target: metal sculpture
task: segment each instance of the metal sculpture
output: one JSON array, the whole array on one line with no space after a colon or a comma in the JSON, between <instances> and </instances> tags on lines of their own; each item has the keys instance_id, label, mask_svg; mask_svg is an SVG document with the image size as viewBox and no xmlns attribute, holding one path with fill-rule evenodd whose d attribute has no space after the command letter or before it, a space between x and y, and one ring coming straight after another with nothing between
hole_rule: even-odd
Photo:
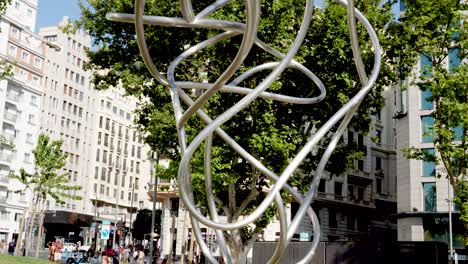
<instances>
[{"instance_id":1,"label":"metal sculpture","mask_svg":"<svg viewBox=\"0 0 468 264\"><path fill-rule=\"evenodd\" d=\"M226 263L233 263L222 231L234 230L251 224L262 215L273 202L277 205L280 222L280 237L275 252L268 263L278 262L296 231L302 218L307 214L312 221L314 234L311 249L299 263L310 263L320 239L320 227L318 219L310 205L317 190L320 177L315 177L310 186L308 193L304 196L287 184L288 180L301 163L321 139L341 120L315 171L315 175L322 175L326 164L348 124L366 95L370 91L376 80L380 70L381 52L377 36L371 25L360 11L354 8L354 1L335 0L347 8L347 19L354 59L362 86L361 90L340 109L314 134L280 175L275 174L233 140L220 126L259 97L295 104L314 104L319 102L325 97L326 89L317 76L302 65L293 59L303 42L312 18L314 7L313 1L306 1L302 23L295 39L288 52L284 55L256 37L260 16L260 0L245 0L247 22L243 23L207 18L211 14L232 0L218 0L196 15L193 10L191 0L179 0L183 18L176 17L144 16L145 0L135 0L135 14L108 13L106 17L110 20L135 24L138 44L143 60L153 77L162 84L170 88L182 156L178 176L179 193L185 207L189 211L192 224L192 229L203 253L211 263L218 263L203 240L200 228L200 222L215 230L221 252ZM212 141L214 132L242 157L249 162L259 171L275 182L265 199L251 214L245 216L239 221L231 223L221 221L217 212L212 190L210 169ZM187 49L170 63L166 78L158 71L150 56L145 37L144 24L174 27L217 29L225 31ZM242 41L237 54L229 66L214 83L202 83L186 81L176 81L174 71L180 63L199 51L222 40L236 35L243 35ZM313 80L321 94L312 98L301 98L266 92L268 88L288 66L297 69ZM194 202L189 166L192 156L202 142L205 142L205 164L206 190L210 217L201 214ZM200 108L218 91L246 95L241 100L225 112L213 120ZM265 51L278 58L278 62L265 63L250 69L229 82L243 62L253 45L260 47ZM357 37L356 19L362 24L369 35L372 43L374 55L374 64L370 77L366 74ZM207 126L188 144L185 131L186 121L196 114ZM284 203L280 195L281 190L288 192L301 206L289 225L287 223ZM248 88L238 85L246 79L266 68L272 71L257 87ZM205 91L194 102L183 89L200 89ZM188 108L183 112L182 101Z\"/></svg>"}]
</instances>

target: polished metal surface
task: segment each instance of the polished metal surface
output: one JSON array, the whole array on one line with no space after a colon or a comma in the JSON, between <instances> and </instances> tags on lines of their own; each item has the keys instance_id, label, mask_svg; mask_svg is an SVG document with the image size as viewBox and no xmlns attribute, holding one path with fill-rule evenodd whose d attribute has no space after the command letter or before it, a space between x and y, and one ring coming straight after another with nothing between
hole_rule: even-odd
<instances>
[{"instance_id":1,"label":"polished metal surface","mask_svg":"<svg viewBox=\"0 0 468 264\"><path fill-rule=\"evenodd\" d=\"M317 190L320 177L315 177L305 197L289 185L288 180L306 157L319 142L335 125L339 124L315 171L315 175L323 175L326 164L348 124L366 95L375 83L380 69L381 51L376 33L362 13L355 9L353 1L335 0L347 8L347 21L349 28L353 56L362 86L361 90L330 118L322 127L317 130L280 175L275 174L239 145L233 138L219 127L258 98L266 98L293 104L317 104L326 97L326 88L316 75L294 59L304 40L311 21L314 8L313 1L305 1L305 10L300 28L293 43L285 55L258 39L257 34L261 17L260 0L245 0L246 20L245 24L241 23L207 18L211 14L232 0L218 0L196 15L193 10L191 0L180 0L180 6L183 17L144 16L145 0L135 0L135 14L108 13L107 18L117 22L135 23L138 45L144 62L154 78L170 89L177 124L180 148L182 155L178 176L179 192L184 205L190 214L193 232L201 249L210 262L218 263L202 238L200 223L215 230L220 250L226 263L233 263L223 231L238 229L251 224L262 215L271 204L276 204L280 221L280 237L274 254L268 263L277 263L297 229L302 218L307 214L313 224L314 234L310 252L298 263L310 263L320 239L320 227L318 219L310 205ZM253 167L275 182L270 188L269 194L254 211L235 222L223 222L218 215L212 189L210 164L211 160L212 141L215 134L221 138L242 157L251 163ZM172 61L166 75L159 72L150 56L145 37L144 24L174 27L220 29L224 32L190 47ZM222 40L242 34L242 42L236 55L229 66L214 83L203 83L175 80L175 70L179 64L201 50ZM302 98L267 92L268 88L281 74L287 68L295 68L310 78L320 92L318 96L310 98ZM193 154L205 141L205 171L207 200L210 216L205 216L199 211L194 201L190 168L190 164ZM217 92L235 93L245 95L240 101L213 120L202 110L202 106ZM357 37L356 19L362 24L369 35L373 46L374 60L372 72L368 75L365 70ZM251 49L255 45L276 57L279 61L262 64L252 68L233 79ZM280 195L280 190L285 190L301 205L294 219L288 225L284 203ZM186 127L187 120L195 115L207 124L191 142L187 142ZM257 87L241 87L241 82L263 70L271 72ZM199 89L205 91L194 102L185 89ZM184 112L182 104L187 107Z\"/></svg>"}]
</instances>

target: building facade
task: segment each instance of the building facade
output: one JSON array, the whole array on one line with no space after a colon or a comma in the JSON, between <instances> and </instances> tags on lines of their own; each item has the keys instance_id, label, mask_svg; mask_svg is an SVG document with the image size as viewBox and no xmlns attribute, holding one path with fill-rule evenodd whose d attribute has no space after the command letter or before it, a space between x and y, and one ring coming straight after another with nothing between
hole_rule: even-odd
<instances>
[{"instance_id":1,"label":"building facade","mask_svg":"<svg viewBox=\"0 0 468 264\"><path fill-rule=\"evenodd\" d=\"M137 99L124 96L122 89L111 88L106 91L96 91L90 83L91 72L83 70L87 59L86 50L90 48L91 42L90 36L79 29L73 34L65 34L60 28L70 23L66 16L57 26L41 28L39 34L50 44L46 52L46 75L43 82L43 103L41 131L55 140L64 140L63 150L69 155L63 172L67 173L71 184L78 185L83 188L73 194L81 196L82 200L67 200L65 204L56 203L52 200L47 201L45 226L47 230L47 239L66 236L72 231L74 239L82 236L85 244L90 244L98 229L89 227L94 223L98 224L104 221L110 221L113 225L117 223L130 227L131 218L138 209L149 207L145 189L146 185L149 181L149 162L147 158L148 150L143 144L133 123Z\"/></svg>"},{"instance_id":2,"label":"building facade","mask_svg":"<svg viewBox=\"0 0 468 264\"><path fill-rule=\"evenodd\" d=\"M8 177L9 172L16 172L22 167L28 172L34 172L34 159L32 151L37 141L41 117L41 101L42 95L41 82L44 77L45 51L47 44L34 32L37 9L37 0L14 0L0 20L0 59L5 60L13 65L12 76L0 81L0 115L1 135L5 141L0 146L0 239L10 240L17 239L21 219L25 209L31 202L31 195L28 191L19 193L15 192L25 188L17 181Z\"/></svg>"},{"instance_id":3,"label":"building facade","mask_svg":"<svg viewBox=\"0 0 468 264\"><path fill-rule=\"evenodd\" d=\"M431 94L430 90L423 91L412 82L420 76L431 76L430 70L432 66L430 56L422 54L417 65L413 69L413 76L403 82L401 86L408 89L397 89L399 113L396 117L397 125L398 150L397 154L398 206L398 241L437 241L450 244L449 225L449 207L452 212L453 238L453 244L455 248L463 248L463 227L459 220L459 211L452 201L454 194L453 189L446 177L437 177L437 174L444 175L442 164L437 166L432 162L428 162L406 158L401 150L410 147L420 148L435 153L434 139L430 132L431 128L434 124L434 119L431 115L435 107L433 102L429 100ZM451 49L444 63L449 71L462 63L457 54L457 49ZM404 17L406 5L400 0L400 16ZM456 138L462 133L461 129L455 127Z\"/></svg>"}]
</instances>

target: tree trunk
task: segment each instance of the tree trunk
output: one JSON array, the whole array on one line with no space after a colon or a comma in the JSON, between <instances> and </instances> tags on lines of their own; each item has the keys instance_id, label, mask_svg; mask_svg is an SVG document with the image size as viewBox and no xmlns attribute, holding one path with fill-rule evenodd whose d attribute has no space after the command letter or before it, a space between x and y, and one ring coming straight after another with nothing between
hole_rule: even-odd
<instances>
[{"instance_id":1,"label":"tree trunk","mask_svg":"<svg viewBox=\"0 0 468 264\"><path fill-rule=\"evenodd\" d=\"M37 196L33 201L35 201L35 202L32 206L32 210L30 219L29 224L28 231L26 235L25 248L25 255L28 256L29 252L30 243L33 238L34 237L32 233L34 225L34 221L36 216L38 199L37 200Z\"/></svg>"},{"instance_id":2,"label":"tree trunk","mask_svg":"<svg viewBox=\"0 0 468 264\"><path fill-rule=\"evenodd\" d=\"M173 250L176 250L173 247L174 243L173 242L175 235L175 230L176 218L173 214L172 219L172 224L170 232L169 250L168 263L168 264L172 264L173 262L172 258L173 254L172 255Z\"/></svg>"},{"instance_id":3,"label":"tree trunk","mask_svg":"<svg viewBox=\"0 0 468 264\"><path fill-rule=\"evenodd\" d=\"M228 245L232 261L233 264L246 264L247 259L246 256L243 256L244 246L238 230L234 230L230 233L232 234L227 239L227 245Z\"/></svg>"},{"instance_id":4,"label":"tree trunk","mask_svg":"<svg viewBox=\"0 0 468 264\"><path fill-rule=\"evenodd\" d=\"M16 256L20 255L19 254L21 243L24 232L26 221L27 214L27 210L26 207L23 211L23 213L20 224L19 228L18 237L16 243L14 254Z\"/></svg>"},{"instance_id":5,"label":"tree trunk","mask_svg":"<svg viewBox=\"0 0 468 264\"><path fill-rule=\"evenodd\" d=\"M39 228L36 241L35 256L37 259L39 256L39 252L40 246L42 243L43 225L45 213L44 215L44 209L42 209L39 216L40 217L39 224Z\"/></svg>"}]
</instances>

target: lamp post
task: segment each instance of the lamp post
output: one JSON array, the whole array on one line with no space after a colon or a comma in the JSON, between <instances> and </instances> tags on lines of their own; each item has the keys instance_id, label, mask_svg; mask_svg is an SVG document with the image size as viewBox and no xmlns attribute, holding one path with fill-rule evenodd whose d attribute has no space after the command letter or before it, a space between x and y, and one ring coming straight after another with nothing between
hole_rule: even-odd
<instances>
[{"instance_id":1,"label":"lamp post","mask_svg":"<svg viewBox=\"0 0 468 264\"><path fill-rule=\"evenodd\" d=\"M132 186L132 196L130 212L130 216L129 233L129 240L131 241L133 240L132 233L133 221L132 223L133 209L134 195L135 187L135 183L133 183Z\"/></svg>"},{"instance_id":2,"label":"lamp post","mask_svg":"<svg viewBox=\"0 0 468 264\"><path fill-rule=\"evenodd\" d=\"M452 225L452 207L450 182L448 179L448 203L449 221L449 241L450 259L450 263L454 263L454 255L453 244Z\"/></svg>"},{"instance_id":3,"label":"lamp post","mask_svg":"<svg viewBox=\"0 0 468 264\"><path fill-rule=\"evenodd\" d=\"M155 217L156 205L157 185L158 185L157 171L157 167L159 164L159 156L156 151L151 154L150 160L150 164L151 174L150 182L153 187L153 200L152 213L151 232L150 251L149 255L150 259L150 264L153 262L154 247L153 243L154 239ZM156 162L156 166L154 166L155 164L155 160Z\"/></svg>"}]
</instances>

